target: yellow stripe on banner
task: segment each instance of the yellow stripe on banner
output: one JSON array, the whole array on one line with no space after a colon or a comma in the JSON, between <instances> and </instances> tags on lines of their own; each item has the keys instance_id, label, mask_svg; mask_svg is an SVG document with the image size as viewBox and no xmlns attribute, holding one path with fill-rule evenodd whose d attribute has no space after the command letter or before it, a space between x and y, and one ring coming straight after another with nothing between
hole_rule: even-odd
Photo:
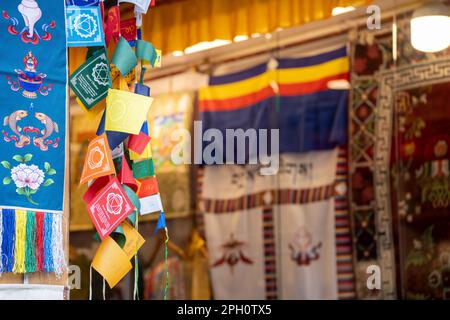
<instances>
[{"instance_id":1,"label":"yellow stripe on banner","mask_svg":"<svg viewBox=\"0 0 450 320\"><path fill-rule=\"evenodd\" d=\"M270 70L258 76L244 80L228 84L205 87L199 90L199 100L222 100L235 98L257 92L265 88L270 85L271 81L276 81L280 84L290 84L316 81L328 77L344 73L349 71L349 57L342 57L321 64L305 67Z\"/></svg>"},{"instance_id":2,"label":"yellow stripe on banner","mask_svg":"<svg viewBox=\"0 0 450 320\"><path fill-rule=\"evenodd\" d=\"M258 76L254 77L244 80L228 84L205 87L199 90L199 100L220 100L225 99L234 98L257 92L263 89L269 85L271 81L275 79L275 74L273 71L269 71Z\"/></svg>"},{"instance_id":3,"label":"yellow stripe on banner","mask_svg":"<svg viewBox=\"0 0 450 320\"><path fill-rule=\"evenodd\" d=\"M13 273L25 273L25 253L26 231L26 211L22 210L16 210L15 215L15 243L14 256L14 260Z\"/></svg>"},{"instance_id":4,"label":"yellow stripe on banner","mask_svg":"<svg viewBox=\"0 0 450 320\"><path fill-rule=\"evenodd\" d=\"M341 74L349 71L349 57L344 57L336 59L324 63L312 66L298 68L278 69L278 83L282 84L286 84L308 82L316 81L321 79L335 75Z\"/></svg>"}]
</instances>

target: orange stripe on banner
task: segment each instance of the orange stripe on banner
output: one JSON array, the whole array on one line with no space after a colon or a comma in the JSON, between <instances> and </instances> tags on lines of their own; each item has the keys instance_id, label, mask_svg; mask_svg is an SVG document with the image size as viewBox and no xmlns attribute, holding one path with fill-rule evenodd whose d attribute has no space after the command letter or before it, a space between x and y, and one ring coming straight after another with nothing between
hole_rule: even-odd
<instances>
[{"instance_id":1,"label":"orange stripe on banner","mask_svg":"<svg viewBox=\"0 0 450 320\"><path fill-rule=\"evenodd\" d=\"M247 107L262 101L274 95L273 87L267 86L259 91L255 92L249 94L234 98L219 100L199 100L199 107L201 112L214 111L229 111Z\"/></svg>"},{"instance_id":2,"label":"orange stripe on banner","mask_svg":"<svg viewBox=\"0 0 450 320\"><path fill-rule=\"evenodd\" d=\"M317 80L309 82L298 83L286 84L279 84L280 96L293 96L297 95L310 94L325 90L329 90L328 89L327 83L332 80L345 79L349 80L349 72L344 73L327 77Z\"/></svg>"}]
</instances>

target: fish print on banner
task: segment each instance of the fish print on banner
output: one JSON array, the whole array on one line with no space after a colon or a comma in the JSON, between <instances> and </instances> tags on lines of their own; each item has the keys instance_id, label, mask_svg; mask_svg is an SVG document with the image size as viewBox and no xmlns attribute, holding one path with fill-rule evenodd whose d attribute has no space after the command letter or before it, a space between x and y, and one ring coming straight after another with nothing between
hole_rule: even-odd
<instances>
[{"instance_id":1,"label":"fish print on banner","mask_svg":"<svg viewBox=\"0 0 450 320\"><path fill-rule=\"evenodd\" d=\"M0 110L1 128L0 147L2 151L0 158L0 192L2 196L0 202L1 207L12 207L43 211L52 210L59 211L63 208L66 120L67 60L64 1L51 2L39 0L12 0L1 2L0 7L2 14L0 21L0 66Z\"/></svg>"}]
</instances>

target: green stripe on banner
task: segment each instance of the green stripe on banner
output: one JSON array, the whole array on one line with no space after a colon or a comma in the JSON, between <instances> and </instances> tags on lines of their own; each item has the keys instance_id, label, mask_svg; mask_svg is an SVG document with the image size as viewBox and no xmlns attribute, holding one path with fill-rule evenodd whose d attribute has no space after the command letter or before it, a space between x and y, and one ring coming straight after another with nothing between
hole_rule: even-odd
<instances>
[{"instance_id":1,"label":"green stripe on banner","mask_svg":"<svg viewBox=\"0 0 450 320\"><path fill-rule=\"evenodd\" d=\"M27 273L32 272L37 272L36 249L36 217L34 211L27 211L26 216L26 230L25 253L25 269Z\"/></svg>"}]
</instances>

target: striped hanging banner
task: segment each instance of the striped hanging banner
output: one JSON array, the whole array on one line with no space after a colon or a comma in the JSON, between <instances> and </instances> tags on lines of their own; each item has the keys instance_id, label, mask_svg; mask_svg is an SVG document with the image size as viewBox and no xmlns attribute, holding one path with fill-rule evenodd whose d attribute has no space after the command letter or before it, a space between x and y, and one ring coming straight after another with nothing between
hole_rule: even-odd
<instances>
[{"instance_id":1,"label":"striped hanging banner","mask_svg":"<svg viewBox=\"0 0 450 320\"><path fill-rule=\"evenodd\" d=\"M212 128L220 130L225 138L227 129L280 129L279 149L280 153L329 150L346 143L347 129L347 90L329 90L328 85L331 80L346 80L349 76L349 60L345 47L310 57L283 59L278 59L275 64L277 69L269 68L270 63L266 63L235 73L210 77L210 85L199 90L199 106L201 113L203 132ZM245 159L256 156L249 151ZM224 145L222 150L226 150Z\"/></svg>"},{"instance_id":2,"label":"striped hanging banner","mask_svg":"<svg viewBox=\"0 0 450 320\"><path fill-rule=\"evenodd\" d=\"M65 179L67 100L67 55L65 21L65 1L16 0L1 2L0 7L2 14L0 18L0 50L0 100L2 104L0 115L3 124L0 145L2 152L0 163L0 207L2 212L0 228L1 254L0 272L28 273L39 271L54 272L59 276L67 269L62 246L63 229L59 227L62 220ZM62 252L54 252L55 248L61 248Z\"/></svg>"}]
</instances>

